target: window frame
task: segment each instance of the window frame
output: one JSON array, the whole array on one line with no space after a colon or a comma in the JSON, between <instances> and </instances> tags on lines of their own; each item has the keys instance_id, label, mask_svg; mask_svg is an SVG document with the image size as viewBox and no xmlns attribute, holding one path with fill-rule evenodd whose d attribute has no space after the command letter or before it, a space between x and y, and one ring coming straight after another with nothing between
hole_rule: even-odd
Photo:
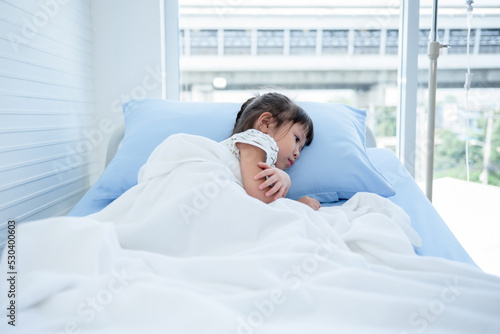
<instances>
[{"instance_id":1,"label":"window frame","mask_svg":"<svg viewBox=\"0 0 500 334\"><path fill-rule=\"evenodd\" d=\"M162 62L161 66L162 74L162 97L167 99L176 100L180 100L180 50L179 37L180 33L179 28L179 7L178 0L160 0L160 7L162 34L161 48L162 54Z\"/></svg>"},{"instance_id":2,"label":"window frame","mask_svg":"<svg viewBox=\"0 0 500 334\"><path fill-rule=\"evenodd\" d=\"M396 135L397 139L396 154L401 162L409 172L414 179L415 177L416 145L416 120L418 77L418 61L419 47L418 43L409 43L418 39L419 35L419 15L410 15L413 13L419 13L420 9L420 0L401 0L401 5L399 35L399 48L398 55L400 62L398 69L398 82L399 100L397 114L397 126Z\"/></svg>"}]
</instances>

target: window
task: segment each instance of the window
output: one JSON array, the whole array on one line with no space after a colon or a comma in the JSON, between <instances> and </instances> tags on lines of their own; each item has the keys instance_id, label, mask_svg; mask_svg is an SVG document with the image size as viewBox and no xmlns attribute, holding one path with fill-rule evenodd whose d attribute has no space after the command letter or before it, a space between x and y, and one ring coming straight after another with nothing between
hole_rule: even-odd
<instances>
[{"instance_id":1,"label":"window","mask_svg":"<svg viewBox=\"0 0 500 334\"><path fill-rule=\"evenodd\" d=\"M250 55L251 51L251 30L224 30L224 55Z\"/></svg>"},{"instance_id":2,"label":"window","mask_svg":"<svg viewBox=\"0 0 500 334\"><path fill-rule=\"evenodd\" d=\"M381 30L355 30L354 43L354 54L377 54L380 52L381 38Z\"/></svg>"},{"instance_id":3,"label":"window","mask_svg":"<svg viewBox=\"0 0 500 334\"><path fill-rule=\"evenodd\" d=\"M217 55L218 51L218 30L190 30L190 55Z\"/></svg>"},{"instance_id":4,"label":"window","mask_svg":"<svg viewBox=\"0 0 500 334\"><path fill-rule=\"evenodd\" d=\"M322 30L322 54L326 55L329 54L346 54L348 51L348 42L349 30Z\"/></svg>"},{"instance_id":5,"label":"window","mask_svg":"<svg viewBox=\"0 0 500 334\"><path fill-rule=\"evenodd\" d=\"M397 54L398 52L398 45L399 31L395 29L390 29L392 30L387 30L386 35L385 53L388 54Z\"/></svg>"},{"instance_id":6,"label":"window","mask_svg":"<svg viewBox=\"0 0 500 334\"><path fill-rule=\"evenodd\" d=\"M316 54L316 30L290 30L290 54L302 54L300 55L309 54Z\"/></svg>"},{"instance_id":7,"label":"window","mask_svg":"<svg viewBox=\"0 0 500 334\"><path fill-rule=\"evenodd\" d=\"M268 55L283 54L284 50L284 30L257 30L257 54L262 55Z\"/></svg>"},{"instance_id":8,"label":"window","mask_svg":"<svg viewBox=\"0 0 500 334\"><path fill-rule=\"evenodd\" d=\"M454 4L439 11L438 24L442 27L438 32L438 41L452 45L450 49L442 51L438 60L438 73L436 97L436 118L434 164L434 184L442 184L444 178L450 178L455 182L467 180L466 141L469 136L469 157L470 181L491 185L500 186L500 89L495 75L500 69L499 55L500 51L500 27L499 12L492 5L475 8L471 26L469 50L469 62L466 57L467 47L467 18L464 4ZM419 73L419 82L417 118L417 167L416 182L424 182L425 150L427 127L428 99L428 60ZM426 54L429 37L428 21L422 19L421 14L420 47L420 52ZM465 78L468 63L473 74L471 88L468 94L468 101L466 105ZM483 25L490 26L497 24L497 28L477 28ZM450 191L450 189L441 188L435 191ZM469 130L467 135L467 121Z\"/></svg>"},{"instance_id":9,"label":"window","mask_svg":"<svg viewBox=\"0 0 500 334\"><path fill-rule=\"evenodd\" d=\"M312 7L306 0L284 4L277 0L265 2L219 2L211 5L202 0L179 0L179 26L184 47L180 62L181 100L198 101L221 101L242 102L254 93L276 89L299 100L345 103L368 111L368 123L378 137L382 137L381 145L394 149L396 140L397 86L398 61L394 61L398 53L398 47L400 4L391 0L377 0L368 8L364 2L355 0L340 11L337 3L323 2ZM371 29L364 29L365 22L377 24ZM367 62L367 58L374 55L378 58L375 62ZM390 59L382 59L383 53L389 54ZM360 21L361 16L367 21Z\"/></svg>"},{"instance_id":10,"label":"window","mask_svg":"<svg viewBox=\"0 0 500 334\"><path fill-rule=\"evenodd\" d=\"M467 36L468 32L467 29L451 29L449 33L450 33L448 42L451 46L447 53L454 54L465 54L467 49ZM475 34L476 30L472 28L470 35L470 44L472 47L471 52L473 52L473 47L475 43Z\"/></svg>"},{"instance_id":11,"label":"window","mask_svg":"<svg viewBox=\"0 0 500 334\"><path fill-rule=\"evenodd\" d=\"M481 29L479 51L479 53L491 54L492 53L500 53L500 29Z\"/></svg>"},{"instance_id":12,"label":"window","mask_svg":"<svg viewBox=\"0 0 500 334\"><path fill-rule=\"evenodd\" d=\"M181 56L185 55L185 31L184 29L180 29L179 32L179 51Z\"/></svg>"}]
</instances>

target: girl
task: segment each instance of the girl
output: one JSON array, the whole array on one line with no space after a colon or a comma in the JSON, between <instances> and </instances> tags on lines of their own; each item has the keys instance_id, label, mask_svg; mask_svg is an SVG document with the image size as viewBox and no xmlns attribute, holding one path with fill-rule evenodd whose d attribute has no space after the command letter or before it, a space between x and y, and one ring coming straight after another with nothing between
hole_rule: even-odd
<instances>
[{"instance_id":1,"label":"girl","mask_svg":"<svg viewBox=\"0 0 500 334\"><path fill-rule=\"evenodd\" d=\"M277 92L254 96L245 102L238 113L233 131L230 137L222 142L240 161L240 165L244 189L251 196L267 203L286 196L291 184L290 178L284 170L293 165L298 158L303 147L311 144L313 137L313 125L312 121L302 108L295 104L287 97ZM320 203L314 199L306 196L297 200L316 210L320 208Z\"/></svg>"}]
</instances>

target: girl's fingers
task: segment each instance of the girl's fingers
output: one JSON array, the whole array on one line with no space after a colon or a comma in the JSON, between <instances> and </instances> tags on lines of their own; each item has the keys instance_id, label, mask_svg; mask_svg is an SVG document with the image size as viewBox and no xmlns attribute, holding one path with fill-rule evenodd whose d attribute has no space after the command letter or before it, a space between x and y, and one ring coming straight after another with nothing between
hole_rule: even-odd
<instances>
[{"instance_id":1,"label":"girl's fingers","mask_svg":"<svg viewBox=\"0 0 500 334\"><path fill-rule=\"evenodd\" d=\"M269 176L275 173L272 169L265 169L254 176L254 179L257 180L263 178L267 176Z\"/></svg>"},{"instance_id":2,"label":"girl's fingers","mask_svg":"<svg viewBox=\"0 0 500 334\"><path fill-rule=\"evenodd\" d=\"M284 191L284 187L281 187L278 193L275 197L274 200L276 200L282 197L283 197Z\"/></svg>"},{"instance_id":3,"label":"girl's fingers","mask_svg":"<svg viewBox=\"0 0 500 334\"><path fill-rule=\"evenodd\" d=\"M265 195L267 196L271 196L272 195L279 191L282 187L281 183L277 182L276 182L272 188L268 191L267 191Z\"/></svg>"},{"instance_id":4,"label":"girl's fingers","mask_svg":"<svg viewBox=\"0 0 500 334\"><path fill-rule=\"evenodd\" d=\"M259 190L265 189L266 188L279 181L277 177L273 176L270 177L259 185Z\"/></svg>"},{"instance_id":5,"label":"girl's fingers","mask_svg":"<svg viewBox=\"0 0 500 334\"><path fill-rule=\"evenodd\" d=\"M274 183L274 184L270 190L266 193L266 196L270 196L274 194L282 192L280 193L282 194L285 188L282 183L278 181L279 182Z\"/></svg>"},{"instance_id":6,"label":"girl's fingers","mask_svg":"<svg viewBox=\"0 0 500 334\"><path fill-rule=\"evenodd\" d=\"M277 199L284 197L285 192L287 188L287 187L280 183L280 187L277 194L274 199L276 200Z\"/></svg>"},{"instance_id":7,"label":"girl's fingers","mask_svg":"<svg viewBox=\"0 0 500 334\"><path fill-rule=\"evenodd\" d=\"M313 204L312 206L314 210L318 210L321 206L321 205L318 200L313 199L312 204Z\"/></svg>"},{"instance_id":8,"label":"girl's fingers","mask_svg":"<svg viewBox=\"0 0 500 334\"><path fill-rule=\"evenodd\" d=\"M262 171L264 172L260 172L254 176L254 179L257 180L268 177L269 176L270 176L269 172L268 172Z\"/></svg>"},{"instance_id":9,"label":"girl's fingers","mask_svg":"<svg viewBox=\"0 0 500 334\"><path fill-rule=\"evenodd\" d=\"M272 167L270 166L264 162L258 162L258 165L259 167L268 169Z\"/></svg>"},{"instance_id":10,"label":"girl's fingers","mask_svg":"<svg viewBox=\"0 0 500 334\"><path fill-rule=\"evenodd\" d=\"M260 184L259 189L261 190L276 184L279 182L281 184L283 183L277 175L271 175L264 181Z\"/></svg>"}]
</instances>

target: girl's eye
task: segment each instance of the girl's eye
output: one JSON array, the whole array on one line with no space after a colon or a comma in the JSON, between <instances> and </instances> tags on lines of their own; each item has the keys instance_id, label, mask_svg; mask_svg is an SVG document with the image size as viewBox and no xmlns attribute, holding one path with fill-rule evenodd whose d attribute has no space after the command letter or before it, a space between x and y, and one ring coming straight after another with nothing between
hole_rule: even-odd
<instances>
[{"instance_id":1,"label":"girl's eye","mask_svg":"<svg viewBox=\"0 0 500 334\"><path fill-rule=\"evenodd\" d=\"M296 142L299 142L300 140L296 135L295 138Z\"/></svg>"}]
</instances>

